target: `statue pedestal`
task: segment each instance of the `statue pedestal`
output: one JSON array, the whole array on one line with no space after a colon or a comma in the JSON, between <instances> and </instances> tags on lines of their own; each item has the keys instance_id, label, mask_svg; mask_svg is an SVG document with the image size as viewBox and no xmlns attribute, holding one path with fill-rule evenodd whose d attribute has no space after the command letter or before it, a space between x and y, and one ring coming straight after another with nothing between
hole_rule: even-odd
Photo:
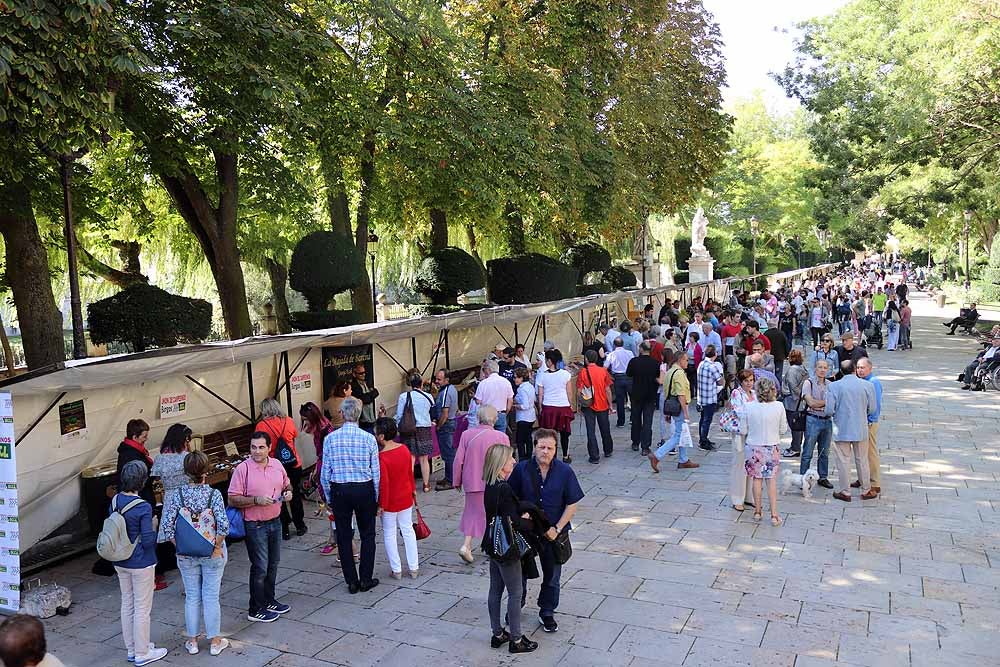
<instances>
[{"instance_id":1,"label":"statue pedestal","mask_svg":"<svg viewBox=\"0 0 1000 667\"><path fill-rule=\"evenodd\" d=\"M688 261L689 273L688 282L694 283L710 281L714 280L714 265L716 261L710 257L698 257L692 256Z\"/></svg>"}]
</instances>

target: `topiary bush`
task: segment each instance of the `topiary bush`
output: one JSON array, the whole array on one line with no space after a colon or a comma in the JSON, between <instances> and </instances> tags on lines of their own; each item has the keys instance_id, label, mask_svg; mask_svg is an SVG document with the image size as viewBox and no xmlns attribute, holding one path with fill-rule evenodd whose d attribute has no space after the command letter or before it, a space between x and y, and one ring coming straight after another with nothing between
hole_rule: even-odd
<instances>
[{"instance_id":1,"label":"topiary bush","mask_svg":"<svg viewBox=\"0 0 1000 667\"><path fill-rule=\"evenodd\" d=\"M361 316L353 310L327 310L325 311L299 311L290 313L289 319L292 327L300 331L310 331L349 326L363 323Z\"/></svg>"},{"instance_id":2,"label":"topiary bush","mask_svg":"<svg viewBox=\"0 0 1000 667\"><path fill-rule=\"evenodd\" d=\"M612 292L613 290L610 284L603 282L601 283L576 285L577 296L587 296L597 294L603 294Z\"/></svg>"},{"instance_id":3,"label":"topiary bush","mask_svg":"<svg viewBox=\"0 0 1000 667\"><path fill-rule=\"evenodd\" d=\"M418 268L415 283L416 290L430 299L433 304L456 305L458 296L484 287L485 279L482 268L478 261L464 250L454 247L447 247L431 253L425 257Z\"/></svg>"},{"instance_id":4,"label":"topiary bush","mask_svg":"<svg viewBox=\"0 0 1000 667\"><path fill-rule=\"evenodd\" d=\"M212 306L208 301L171 294L160 288L144 283L135 283L108 298L89 304L87 310L90 338L97 345L118 342L126 344L135 352L141 352L150 347L170 347L179 343L192 343L204 340L211 330Z\"/></svg>"},{"instance_id":5,"label":"topiary bush","mask_svg":"<svg viewBox=\"0 0 1000 667\"><path fill-rule=\"evenodd\" d=\"M419 317L429 315L437 315L454 313L464 311L472 311L492 307L494 304L474 303L469 303L465 304L413 304L407 306L407 310L410 316Z\"/></svg>"},{"instance_id":6,"label":"topiary bush","mask_svg":"<svg viewBox=\"0 0 1000 667\"><path fill-rule=\"evenodd\" d=\"M500 305L534 303L573 297L576 293L577 270L550 257L535 253L519 255L487 261L487 291L489 299L492 303Z\"/></svg>"},{"instance_id":7,"label":"topiary bush","mask_svg":"<svg viewBox=\"0 0 1000 667\"><path fill-rule=\"evenodd\" d=\"M573 267L577 270L577 283L582 284L587 273L605 271L611 267L611 255L603 246L591 241L586 241L568 247L560 258L563 263Z\"/></svg>"},{"instance_id":8,"label":"topiary bush","mask_svg":"<svg viewBox=\"0 0 1000 667\"><path fill-rule=\"evenodd\" d=\"M602 278L602 282L609 284L613 290L621 290L637 286L638 282L634 273L622 266L612 266L603 273Z\"/></svg>"},{"instance_id":9,"label":"topiary bush","mask_svg":"<svg viewBox=\"0 0 1000 667\"><path fill-rule=\"evenodd\" d=\"M315 231L302 238L293 251L288 274L290 286L305 297L311 312L323 312L337 293L359 286L365 281L364 257L358 250L351 236L328 231Z\"/></svg>"}]
</instances>

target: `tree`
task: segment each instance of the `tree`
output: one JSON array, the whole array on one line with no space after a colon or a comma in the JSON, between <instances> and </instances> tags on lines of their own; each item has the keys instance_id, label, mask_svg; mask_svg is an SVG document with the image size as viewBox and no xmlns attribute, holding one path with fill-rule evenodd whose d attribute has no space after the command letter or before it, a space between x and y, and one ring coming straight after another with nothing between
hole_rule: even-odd
<instances>
[{"instance_id":1,"label":"tree","mask_svg":"<svg viewBox=\"0 0 1000 667\"><path fill-rule=\"evenodd\" d=\"M103 0L8 0L0 5L4 17L0 24L0 141L5 147L0 153L0 231L5 243L7 275L23 336L26 361L32 369L61 362L65 359L61 318L52 292L47 254L36 220L36 207L58 212L57 183L52 165L42 152L65 154L90 145L112 123L107 109L114 99L112 77L135 68L131 52L118 36L111 6Z\"/></svg>"}]
</instances>

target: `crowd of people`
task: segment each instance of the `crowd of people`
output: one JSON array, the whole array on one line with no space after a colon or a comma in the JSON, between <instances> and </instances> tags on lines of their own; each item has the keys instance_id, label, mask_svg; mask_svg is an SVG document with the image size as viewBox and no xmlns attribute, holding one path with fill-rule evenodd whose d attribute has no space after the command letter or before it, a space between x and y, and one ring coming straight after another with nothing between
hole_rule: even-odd
<instances>
[{"instance_id":1,"label":"crowd of people","mask_svg":"<svg viewBox=\"0 0 1000 667\"><path fill-rule=\"evenodd\" d=\"M865 346L886 331L887 350L911 350L908 266L896 267L902 275L895 282L885 266L865 265L761 293L733 292L724 303L696 297L689 303L666 302L657 313L651 303L633 321L606 322L584 335L582 355L569 359L549 340L534 359L521 346L500 345L484 359L465 412L448 369L438 369L429 382L411 368L390 417L361 364L335 385L325 403L301 405L298 424L272 399L263 400L250 442L250 457L234 468L225 495L205 482L212 465L202 451L190 451L191 429L180 423L168 429L155 462L147 447L150 426L141 420L130 420L118 452L119 488L109 511L122 515L133 550L128 558L112 562L120 584L122 631L128 659L141 667L165 657L167 651L149 641L153 592L167 585L163 573L177 567L184 590L185 650L196 655L203 635L213 656L230 646L221 629L220 587L233 537L242 537L250 561L248 621L277 622L291 607L275 597L282 542L307 533L303 500L313 492L330 519L330 537L319 553L337 556L349 595L364 593L380 585L375 573L377 521L391 578L420 577L418 492L457 490L463 494L458 559L474 564L476 548L490 559L489 614L492 646L518 653L537 649L524 630L522 615L530 579L538 579L539 622L544 632L557 632L561 568L570 556L570 523L584 495L573 468L568 444L576 413L582 414L590 465L613 456L612 415L618 429L630 422L631 450L646 457L654 474L673 456L679 470L699 467L689 456L697 433L697 447L709 452L719 449L711 437L716 422L733 440L728 496L735 511L751 508L761 521L766 488L772 525L781 526L776 479L784 460L799 458L798 477L810 475L837 500L874 499L881 493L877 440L883 390ZM1000 363L1000 330L962 376L968 386L981 369ZM301 431L312 436L317 462L310 475L295 444ZM444 466L440 478L432 481L432 455L436 442ZM162 506L154 498L153 477L163 486ZM829 479L831 449L837 474L836 484ZM198 535L206 542L203 552L191 549Z\"/></svg>"}]
</instances>

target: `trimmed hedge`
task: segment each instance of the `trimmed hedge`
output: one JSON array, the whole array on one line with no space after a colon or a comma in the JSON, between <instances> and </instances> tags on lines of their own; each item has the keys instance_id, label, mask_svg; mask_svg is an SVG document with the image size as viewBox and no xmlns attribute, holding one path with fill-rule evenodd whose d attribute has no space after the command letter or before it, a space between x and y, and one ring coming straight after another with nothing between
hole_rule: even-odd
<instances>
[{"instance_id":1,"label":"trimmed hedge","mask_svg":"<svg viewBox=\"0 0 1000 667\"><path fill-rule=\"evenodd\" d=\"M603 272L602 281L610 285L613 290L622 290L637 286L638 281L634 273L622 266L613 266Z\"/></svg>"},{"instance_id":2,"label":"trimmed hedge","mask_svg":"<svg viewBox=\"0 0 1000 667\"><path fill-rule=\"evenodd\" d=\"M465 311L472 311L492 307L494 304L474 303L469 303L465 304L415 304L407 306L407 310L410 316L418 317L426 315L434 315L447 314Z\"/></svg>"},{"instance_id":3,"label":"trimmed hedge","mask_svg":"<svg viewBox=\"0 0 1000 667\"><path fill-rule=\"evenodd\" d=\"M170 347L180 343L191 343L203 341L211 331L212 305L208 301L171 294L160 288L144 283L137 283L127 287L111 297L89 304L87 309L90 337L95 344L105 344L117 341L129 345L134 352L141 352L150 347Z\"/></svg>"},{"instance_id":4,"label":"trimmed hedge","mask_svg":"<svg viewBox=\"0 0 1000 667\"><path fill-rule=\"evenodd\" d=\"M612 292L613 290L610 284L601 282L603 283L576 285L577 296L587 296L595 294L603 294Z\"/></svg>"},{"instance_id":5,"label":"trimmed hedge","mask_svg":"<svg viewBox=\"0 0 1000 667\"><path fill-rule=\"evenodd\" d=\"M353 310L327 310L325 311L298 311L290 313L290 323L293 328L300 331L308 331L349 326L365 323L360 314Z\"/></svg>"},{"instance_id":6,"label":"trimmed hedge","mask_svg":"<svg viewBox=\"0 0 1000 667\"><path fill-rule=\"evenodd\" d=\"M577 282L582 284L587 273L609 270L612 260L609 251L595 242L586 241L568 247L560 258L563 263L573 267L578 271Z\"/></svg>"},{"instance_id":7,"label":"trimmed hedge","mask_svg":"<svg viewBox=\"0 0 1000 667\"><path fill-rule=\"evenodd\" d=\"M431 253L425 257L418 268L414 285L416 290L431 300L433 304L446 305L454 305L458 296L484 287L485 279L482 267L474 257L462 249L454 247L447 247Z\"/></svg>"},{"instance_id":8,"label":"trimmed hedge","mask_svg":"<svg viewBox=\"0 0 1000 667\"><path fill-rule=\"evenodd\" d=\"M324 312L337 293L359 286L365 282L364 256L358 250L351 236L328 231L315 231L302 238L293 251L288 274L290 286L304 296L312 312Z\"/></svg>"},{"instance_id":9,"label":"trimmed hedge","mask_svg":"<svg viewBox=\"0 0 1000 667\"><path fill-rule=\"evenodd\" d=\"M487 262L487 291L490 302L499 305L535 303L572 297L576 295L577 270L550 257L535 253L495 259Z\"/></svg>"}]
</instances>

